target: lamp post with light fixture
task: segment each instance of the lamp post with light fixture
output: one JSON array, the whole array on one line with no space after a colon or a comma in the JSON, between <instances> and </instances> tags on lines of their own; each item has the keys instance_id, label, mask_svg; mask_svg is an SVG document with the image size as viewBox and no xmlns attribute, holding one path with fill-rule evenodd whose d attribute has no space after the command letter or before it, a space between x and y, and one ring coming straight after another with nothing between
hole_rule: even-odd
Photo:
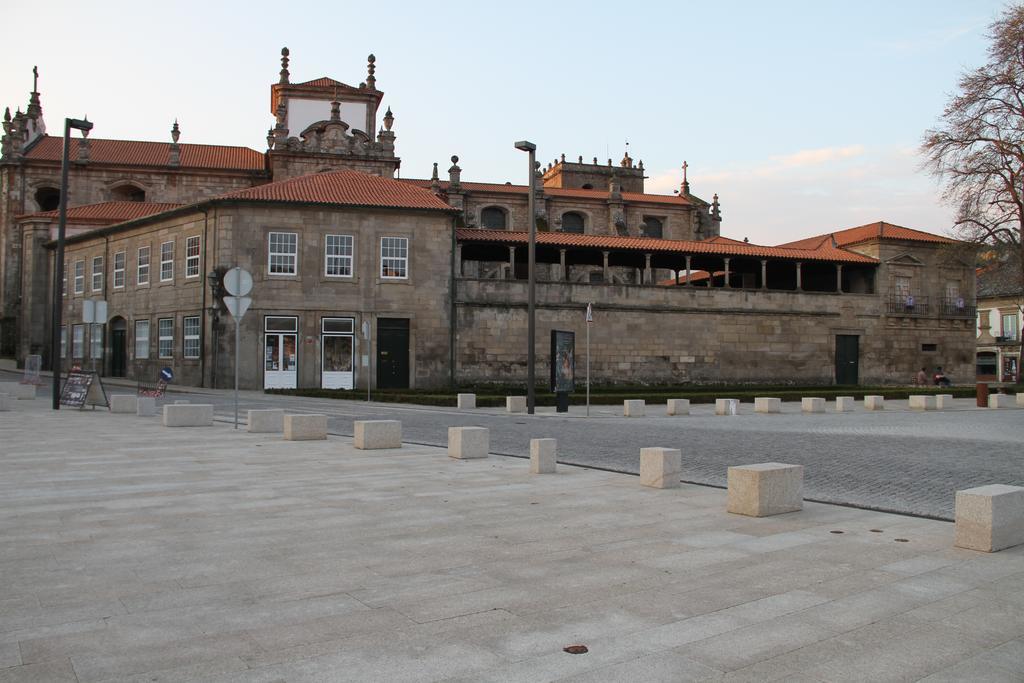
<instances>
[{"instance_id":1,"label":"lamp post with light fixture","mask_svg":"<svg viewBox=\"0 0 1024 683\"><path fill-rule=\"evenodd\" d=\"M536 144L526 141L519 141L514 144L516 149L528 152L529 157L528 180L528 219L529 229L528 252L528 325L527 380L527 414L535 414L535 255L536 233L535 198L535 164Z\"/></svg>"}]
</instances>

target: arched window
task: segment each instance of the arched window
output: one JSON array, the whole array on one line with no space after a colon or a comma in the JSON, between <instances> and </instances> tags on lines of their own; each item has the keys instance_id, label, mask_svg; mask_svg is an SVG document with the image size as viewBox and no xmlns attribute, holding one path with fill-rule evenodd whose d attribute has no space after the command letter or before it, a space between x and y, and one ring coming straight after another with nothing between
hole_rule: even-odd
<instances>
[{"instance_id":1,"label":"arched window","mask_svg":"<svg viewBox=\"0 0 1024 683\"><path fill-rule=\"evenodd\" d=\"M59 208L60 198L60 193L59 189L51 187L41 187L35 193L35 199L40 211L51 211Z\"/></svg>"},{"instance_id":2,"label":"arched window","mask_svg":"<svg viewBox=\"0 0 1024 683\"><path fill-rule=\"evenodd\" d=\"M584 217L582 214L575 212L568 212L563 214L561 218L562 224L562 231L569 233L576 233L580 234L584 233L585 222Z\"/></svg>"},{"instance_id":3,"label":"arched window","mask_svg":"<svg viewBox=\"0 0 1024 683\"><path fill-rule=\"evenodd\" d=\"M644 232L644 236L655 238L663 238L663 224L661 219L651 216L644 216L643 221L646 225Z\"/></svg>"},{"instance_id":4,"label":"arched window","mask_svg":"<svg viewBox=\"0 0 1024 683\"><path fill-rule=\"evenodd\" d=\"M113 200L120 201L143 202L146 200L146 194L144 190L134 185L126 184L114 188L111 192Z\"/></svg>"},{"instance_id":5,"label":"arched window","mask_svg":"<svg viewBox=\"0 0 1024 683\"><path fill-rule=\"evenodd\" d=\"M504 209L500 207L492 207L485 207L481 212L481 228L488 229L502 230L506 229L506 213Z\"/></svg>"}]
</instances>

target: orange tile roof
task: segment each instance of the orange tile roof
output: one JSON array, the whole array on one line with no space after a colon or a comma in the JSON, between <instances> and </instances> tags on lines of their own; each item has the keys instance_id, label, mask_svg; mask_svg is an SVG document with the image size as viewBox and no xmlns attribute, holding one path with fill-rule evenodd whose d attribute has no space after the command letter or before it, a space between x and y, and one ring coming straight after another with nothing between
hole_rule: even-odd
<instances>
[{"instance_id":1,"label":"orange tile roof","mask_svg":"<svg viewBox=\"0 0 1024 683\"><path fill-rule=\"evenodd\" d=\"M625 201L640 203L644 202L648 203L669 204L680 206L691 206L691 201L679 196L623 192L622 196ZM528 188L524 185L494 183L465 182L461 183L463 189L469 191L517 194L526 194ZM573 188L548 188L543 188L546 195L551 197L608 199L609 193L604 190L592 190ZM402 181L421 187L430 187L432 181L421 179L402 179ZM440 181L441 192L447 192L449 187L449 181Z\"/></svg>"},{"instance_id":2,"label":"orange tile roof","mask_svg":"<svg viewBox=\"0 0 1024 683\"><path fill-rule=\"evenodd\" d=\"M353 88L351 86L332 78L324 76L313 80L290 85L304 86L325 87L336 87Z\"/></svg>"},{"instance_id":3,"label":"orange tile roof","mask_svg":"<svg viewBox=\"0 0 1024 683\"><path fill-rule=\"evenodd\" d=\"M747 242L733 239L719 235L705 241L709 242L723 244L749 245L751 243Z\"/></svg>"},{"instance_id":4,"label":"orange tile roof","mask_svg":"<svg viewBox=\"0 0 1024 683\"><path fill-rule=\"evenodd\" d=\"M842 230L827 234L814 236L778 246L794 248L817 248L834 238L839 248L876 239L913 241L931 243L952 243L956 240L934 234L879 221L870 224Z\"/></svg>"},{"instance_id":5,"label":"orange tile roof","mask_svg":"<svg viewBox=\"0 0 1024 683\"><path fill-rule=\"evenodd\" d=\"M67 208L67 223L106 225L140 218L180 208L187 205L175 203L139 202L125 201L113 201ZM19 215L18 219L34 218L59 219L59 210L48 211Z\"/></svg>"},{"instance_id":6,"label":"orange tile roof","mask_svg":"<svg viewBox=\"0 0 1024 683\"><path fill-rule=\"evenodd\" d=\"M232 192L218 196L214 200L239 200L306 203L433 210L452 212L456 211L428 190L395 180L350 170L337 170L298 177Z\"/></svg>"},{"instance_id":7,"label":"orange tile roof","mask_svg":"<svg viewBox=\"0 0 1024 683\"><path fill-rule=\"evenodd\" d=\"M735 256L757 258L770 258L847 263L878 263L876 259L829 246L817 250L762 246L749 244L735 244L709 241L691 241L553 232L538 232L537 244L559 247L574 247L699 255ZM527 244L529 233L508 231L465 228L457 230L457 238L464 242L488 242L510 244Z\"/></svg>"},{"instance_id":8,"label":"orange tile roof","mask_svg":"<svg viewBox=\"0 0 1024 683\"><path fill-rule=\"evenodd\" d=\"M263 153L245 147L193 144L180 144L180 167L251 172L261 172L265 170L265 158ZM90 138L90 163L123 165L168 167L171 143L144 141L97 139ZM62 137L44 136L26 154L27 159L59 162L62 157ZM72 137L69 153L70 160L77 160L80 139Z\"/></svg>"}]
</instances>

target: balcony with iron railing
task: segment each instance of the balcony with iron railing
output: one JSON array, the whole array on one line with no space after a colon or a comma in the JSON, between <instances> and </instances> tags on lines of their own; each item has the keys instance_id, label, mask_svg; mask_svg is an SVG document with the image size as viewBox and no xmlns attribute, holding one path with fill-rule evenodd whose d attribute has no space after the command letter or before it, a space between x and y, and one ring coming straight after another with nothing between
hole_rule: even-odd
<instances>
[{"instance_id":1,"label":"balcony with iron railing","mask_svg":"<svg viewBox=\"0 0 1024 683\"><path fill-rule=\"evenodd\" d=\"M947 297L942 298L939 310L939 316L947 318L976 318L977 314L976 306L967 305L963 297Z\"/></svg>"},{"instance_id":2,"label":"balcony with iron railing","mask_svg":"<svg viewBox=\"0 0 1024 683\"><path fill-rule=\"evenodd\" d=\"M933 302L927 295L905 294L890 294L886 304L886 311L889 315L910 316L935 316L945 318L961 318L970 319L977 317L976 307L968 305L962 297L943 297Z\"/></svg>"},{"instance_id":3,"label":"balcony with iron railing","mask_svg":"<svg viewBox=\"0 0 1024 683\"><path fill-rule=\"evenodd\" d=\"M890 315L913 316L926 316L930 314L929 297L920 295L906 294L891 294L887 300L886 311Z\"/></svg>"}]
</instances>

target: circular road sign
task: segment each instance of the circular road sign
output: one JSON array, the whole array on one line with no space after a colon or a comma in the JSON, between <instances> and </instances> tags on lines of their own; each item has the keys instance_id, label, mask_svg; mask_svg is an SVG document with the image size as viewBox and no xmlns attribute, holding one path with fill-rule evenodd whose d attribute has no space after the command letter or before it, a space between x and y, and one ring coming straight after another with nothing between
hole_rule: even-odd
<instances>
[{"instance_id":1,"label":"circular road sign","mask_svg":"<svg viewBox=\"0 0 1024 683\"><path fill-rule=\"evenodd\" d=\"M245 296L251 291L253 284L253 280L251 274L247 271L239 267L234 267L226 272L224 276L224 286L228 293L233 296Z\"/></svg>"},{"instance_id":2,"label":"circular road sign","mask_svg":"<svg viewBox=\"0 0 1024 683\"><path fill-rule=\"evenodd\" d=\"M171 367L164 367L160 372L160 377L166 382L171 382L174 376Z\"/></svg>"}]
</instances>

